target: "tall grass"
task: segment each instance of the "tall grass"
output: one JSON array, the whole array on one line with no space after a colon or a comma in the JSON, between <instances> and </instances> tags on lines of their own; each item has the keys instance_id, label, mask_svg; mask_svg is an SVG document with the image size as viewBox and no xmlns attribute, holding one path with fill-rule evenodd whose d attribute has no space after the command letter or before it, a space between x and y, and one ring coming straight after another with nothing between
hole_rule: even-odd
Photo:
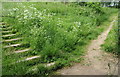
<instances>
[{"instance_id":1,"label":"tall grass","mask_svg":"<svg viewBox=\"0 0 120 77\"><path fill-rule=\"evenodd\" d=\"M119 54L120 52L119 53L118 43L118 39L119 41L118 36L118 25L117 27L118 23L117 21L116 21L113 26L113 28L108 35L106 40L105 41L105 42L102 46L103 50L107 51L105 52L110 52L115 54Z\"/></svg>"},{"instance_id":2,"label":"tall grass","mask_svg":"<svg viewBox=\"0 0 120 77\"><path fill-rule=\"evenodd\" d=\"M112 14L117 12L117 10L115 9L108 8L104 7L100 7L100 9L98 9L102 12L96 12L99 10L92 7L88 7L90 6L84 7L80 6L73 3L64 4L64 3L45 3L41 2L37 3L30 2L32 3L23 2L25 3L3 3L3 13L4 19L3 17L3 22L6 22L12 26L13 26L13 31L18 31L20 35L21 35L25 38L22 40L26 43L29 43L30 46L33 50L32 54L36 54L41 55L41 58L43 63L45 62L47 63L57 61L58 63L57 68L64 66L66 63L66 66L69 62L73 61L72 62L81 60L79 56L80 56L84 55L85 49L85 45L87 45L88 44L90 40L94 39L105 29L101 29L98 27L102 27L101 24L109 18ZM42 67L43 66L39 67L42 68Z\"/></svg>"}]
</instances>

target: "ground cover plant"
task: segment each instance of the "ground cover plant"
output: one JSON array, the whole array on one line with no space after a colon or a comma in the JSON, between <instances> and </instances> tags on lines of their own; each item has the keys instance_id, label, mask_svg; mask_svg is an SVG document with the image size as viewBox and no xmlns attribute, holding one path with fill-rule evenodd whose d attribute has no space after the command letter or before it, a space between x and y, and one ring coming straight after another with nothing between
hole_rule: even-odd
<instances>
[{"instance_id":1,"label":"ground cover plant","mask_svg":"<svg viewBox=\"0 0 120 77\"><path fill-rule=\"evenodd\" d=\"M116 54L116 55L120 53L119 51L118 44L118 24L117 20L114 24L113 28L108 35L107 39L106 39L104 44L102 46L103 50L107 51L105 52L110 52Z\"/></svg>"},{"instance_id":2,"label":"ground cover plant","mask_svg":"<svg viewBox=\"0 0 120 77\"><path fill-rule=\"evenodd\" d=\"M55 3L44 3L40 2L36 3L30 2L31 3L23 2L25 3L10 2L4 3L3 4L3 11L2 9L3 15L3 22L7 23L8 27L12 27L12 32L16 34L17 35L13 38L20 37L25 38L20 41L13 42L7 43L3 43L3 47L7 44L11 45L10 44L20 43L24 44L22 46L5 49L3 49L3 56L4 54L3 61L3 75L17 75L24 74L22 75L29 74L37 74L45 76L48 76L51 70L55 70L64 66L71 65L71 63L80 61L82 58L79 56L83 56L85 52L85 47L90 41L90 40L94 39L104 30L106 26L102 26L103 22L107 21L111 22L108 20L110 16L117 12L117 10L112 8L100 7L99 3L93 3L95 4L88 3L87 5L89 6L80 6L79 4L75 3L59 3L61 2ZM28 48L32 49L30 51L19 54L5 55L11 53L15 50L21 49L24 48ZM36 55L40 55L40 58L37 59L24 62L23 59L27 56L34 56ZM43 65L47 63L55 63L55 65L50 67L46 67ZM21 60L23 61L19 63L15 63L15 62ZM8 37L4 37L3 39L8 39ZM10 40L14 37L9 37Z\"/></svg>"}]
</instances>

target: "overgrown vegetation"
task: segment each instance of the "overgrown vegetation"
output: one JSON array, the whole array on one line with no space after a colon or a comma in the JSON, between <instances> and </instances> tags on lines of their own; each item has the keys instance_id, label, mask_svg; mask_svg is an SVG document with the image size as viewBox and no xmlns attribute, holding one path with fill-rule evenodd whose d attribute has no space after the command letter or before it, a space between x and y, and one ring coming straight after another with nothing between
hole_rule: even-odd
<instances>
[{"instance_id":1,"label":"overgrown vegetation","mask_svg":"<svg viewBox=\"0 0 120 77\"><path fill-rule=\"evenodd\" d=\"M25 63L21 64L17 64L13 66L8 65L8 62L12 61L13 56L11 59L5 57L3 61L3 66L5 63L6 67L5 65L3 69L3 74L11 74L15 75L22 74L36 74L45 75L47 76L50 70L55 70L64 66L68 65L73 62L77 62L81 60L80 56L83 56L85 52L85 47L90 41L90 40L94 39L104 30L105 26L101 26L101 24L107 20L112 14L118 12L116 11L118 10L104 7L101 7L97 4L91 4L85 7L83 7L77 4L73 3L66 3L68 4L60 3L31 3L10 3L6 2L8 3L3 3L3 22L8 22L6 23L13 27L13 31L18 32L17 34L23 37L22 43L27 43L27 45L33 50L29 53L26 54L29 55L41 55L41 58L35 62L30 62L33 64L27 64ZM55 66L48 68L44 67L41 63L50 63L52 62L56 62ZM33 69L31 67L28 71L29 66L30 67L37 64L39 65L34 67L36 68L37 66L36 72L29 72ZM16 56L16 60L20 57L18 56L20 55ZM5 51L9 53L9 49ZM9 69L13 67L16 67L12 69ZM7 53L2 53L5 54Z\"/></svg>"},{"instance_id":2,"label":"overgrown vegetation","mask_svg":"<svg viewBox=\"0 0 120 77\"><path fill-rule=\"evenodd\" d=\"M110 52L115 54L119 54L120 53L118 49L118 39L119 41L118 36L118 23L117 20L114 24L113 28L108 35L107 40L106 38L104 45L103 43L102 47L105 51Z\"/></svg>"}]
</instances>

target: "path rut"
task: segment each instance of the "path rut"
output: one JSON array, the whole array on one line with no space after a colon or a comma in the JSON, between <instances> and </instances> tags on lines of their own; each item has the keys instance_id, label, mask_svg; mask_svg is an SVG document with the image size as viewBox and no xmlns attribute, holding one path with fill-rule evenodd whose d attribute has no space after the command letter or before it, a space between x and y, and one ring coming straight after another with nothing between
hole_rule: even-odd
<instances>
[{"instance_id":1,"label":"path rut","mask_svg":"<svg viewBox=\"0 0 120 77\"><path fill-rule=\"evenodd\" d=\"M66 68L59 70L57 71L62 75L117 75L118 73L118 58L116 58L116 56L112 54L108 53L105 53L107 52L101 50L101 45L104 44L104 40L106 39L108 34L112 28L113 24L115 21L114 19L110 24L109 28L106 30L100 35L99 35L97 39L92 41L90 45L88 46L87 55L85 56L85 60L81 63L75 64L74 66Z\"/></svg>"}]
</instances>

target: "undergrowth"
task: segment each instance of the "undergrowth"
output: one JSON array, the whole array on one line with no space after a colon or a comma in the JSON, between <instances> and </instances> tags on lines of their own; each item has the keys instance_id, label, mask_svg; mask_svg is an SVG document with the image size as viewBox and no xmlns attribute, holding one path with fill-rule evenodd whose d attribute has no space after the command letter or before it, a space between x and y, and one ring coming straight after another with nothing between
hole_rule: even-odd
<instances>
[{"instance_id":1,"label":"undergrowth","mask_svg":"<svg viewBox=\"0 0 120 77\"><path fill-rule=\"evenodd\" d=\"M102 49L106 51L106 52L110 52L115 54L119 54L120 53L118 49L118 25L117 27L118 23L119 22L115 21L112 29L109 33L106 40L105 39L105 43L102 45Z\"/></svg>"},{"instance_id":2,"label":"undergrowth","mask_svg":"<svg viewBox=\"0 0 120 77\"><path fill-rule=\"evenodd\" d=\"M82 60L80 56L83 56L85 52L85 47L90 41L91 40L96 38L104 29L102 25L101 24L106 21L108 21L108 19L112 14L117 12L117 10L112 8L101 7L97 5L96 6L97 8L89 6L84 7L76 4L74 3L70 3L66 4L62 3L48 3L40 2L34 3L32 2L28 3L26 2L22 3L18 2L20 3L14 2L16 3L8 2L7 3L3 3L3 11L2 9L3 15L3 22L7 22L9 24L13 27L13 31L18 31L20 36L21 34L24 38L22 41L29 44L29 45L33 50L34 51L30 53L32 54L36 54L41 55L41 59L42 63L46 63L55 62L57 63L55 67L50 69L43 67L41 64L38 68L35 73L33 72L29 74L33 74L41 74L46 76L49 75L44 73L47 72L51 69L54 70L61 68L64 66L66 66L70 65L75 62L78 62Z\"/></svg>"}]
</instances>

